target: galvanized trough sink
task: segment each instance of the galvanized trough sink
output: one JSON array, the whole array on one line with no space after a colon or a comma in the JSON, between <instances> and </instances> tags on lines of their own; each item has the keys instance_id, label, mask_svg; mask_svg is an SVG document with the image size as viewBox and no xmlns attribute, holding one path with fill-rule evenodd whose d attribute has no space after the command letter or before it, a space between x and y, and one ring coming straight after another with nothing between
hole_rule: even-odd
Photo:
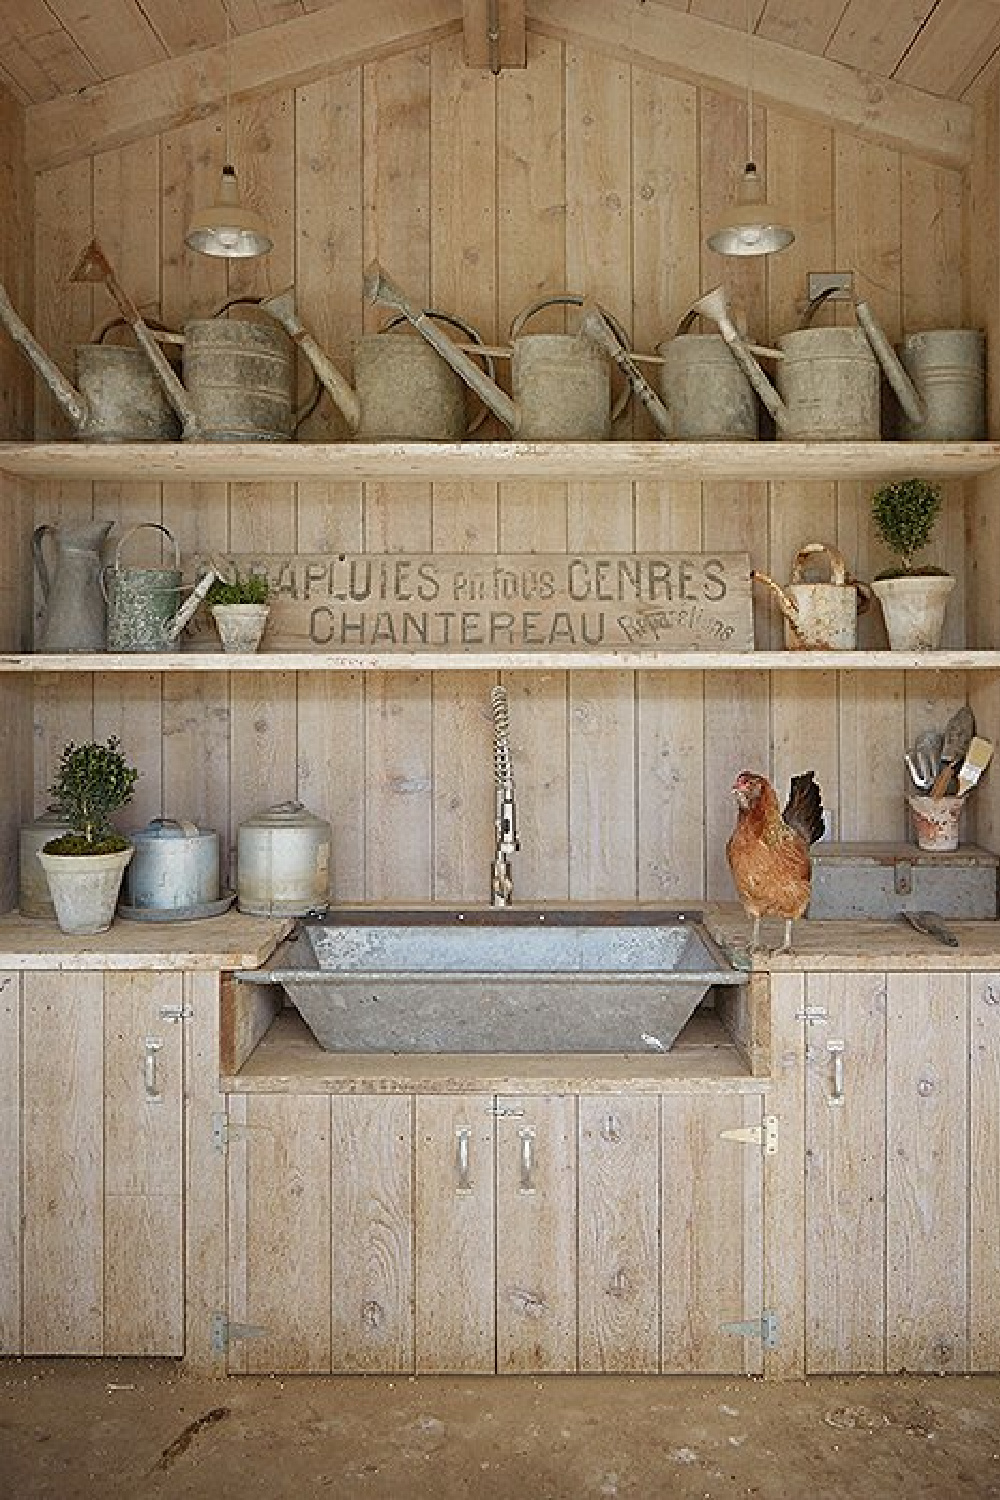
<instances>
[{"instance_id":1,"label":"galvanized trough sink","mask_svg":"<svg viewBox=\"0 0 1000 1500\"><path fill-rule=\"evenodd\" d=\"M303 926L277 950L267 966L238 976L246 981L280 983L322 1047L330 1051L410 1053L640 1052L667 1051L710 987L744 982L694 915L670 909L511 908L479 909L349 910Z\"/></svg>"}]
</instances>

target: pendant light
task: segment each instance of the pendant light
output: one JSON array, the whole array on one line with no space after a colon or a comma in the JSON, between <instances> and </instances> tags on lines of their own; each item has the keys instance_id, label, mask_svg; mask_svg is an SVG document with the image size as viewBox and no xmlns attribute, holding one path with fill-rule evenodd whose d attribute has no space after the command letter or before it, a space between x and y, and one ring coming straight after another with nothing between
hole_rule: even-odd
<instances>
[{"instance_id":1,"label":"pendant light","mask_svg":"<svg viewBox=\"0 0 1000 1500\"><path fill-rule=\"evenodd\" d=\"M754 87L751 0L746 0L747 68L746 114L747 118L747 162L737 186L736 203L707 237L708 248L727 256L757 256L775 253L789 246L794 240L794 233L774 204L769 202L754 159L753 134L753 99Z\"/></svg>"},{"instance_id":2,"label":"pendant light","mask_svg":"<svg viewBox=\"0 0 1000 1500\"><path fill-rule=\"evenodd\" d=\"M207 255L226 258L250 258L270 252L274 244L262 216L241 202L236 172L230 157L231 35L230 18L226 11L226 69L224 125L225 129L225 158L218 195L214 204L193 214L184 242L192 249Z\"/></svg>"}]
</instances>

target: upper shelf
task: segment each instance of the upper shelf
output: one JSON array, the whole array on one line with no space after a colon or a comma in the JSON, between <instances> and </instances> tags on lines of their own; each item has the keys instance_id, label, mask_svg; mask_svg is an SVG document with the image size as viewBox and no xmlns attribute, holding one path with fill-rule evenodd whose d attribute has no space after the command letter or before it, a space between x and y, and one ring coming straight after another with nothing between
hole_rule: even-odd
<instances>
[{"instance_id":1,"label":"upper shelf","mask_svg":"<svg viewBox=\"0 0 1000 1500\"><path fill-rule=\"evenodd\" d=\"M935 479L961 479L1000 469L1000 442L918 443L815 443L762 441L753 443L626 442L525 443L468 441L460 443L208 443L172 444L0 443L0 470L26 478L50 480L220 482L232 481L469 480L744 480L884 480L917 474Z\"/></svg>"}]
</instances>

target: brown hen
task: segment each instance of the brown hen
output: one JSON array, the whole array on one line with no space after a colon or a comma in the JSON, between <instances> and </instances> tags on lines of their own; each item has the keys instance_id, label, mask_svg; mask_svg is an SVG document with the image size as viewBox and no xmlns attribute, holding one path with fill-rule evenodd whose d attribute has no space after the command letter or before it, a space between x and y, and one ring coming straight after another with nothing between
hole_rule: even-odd
<instances>
[{"instance_id":1,"label":"brown hen","mask_svg":"<svg viewBox=\"0 0 1000 1500\"><path fill-rule=\"evenodd\" d=\"M805 913L811 895L811 868L810 845L823 835L825 827L821 796L812 771L793 777L788 801L782 815L774 789L764 776L743 770L733 785L738 809L737 825L726 846L728 862L739 897L747 914L753 918L752 947L759 947L761 917L774 915L784 919L785 930L781 953L791 949L792 921Z\"/></svg>"}]
</instances>

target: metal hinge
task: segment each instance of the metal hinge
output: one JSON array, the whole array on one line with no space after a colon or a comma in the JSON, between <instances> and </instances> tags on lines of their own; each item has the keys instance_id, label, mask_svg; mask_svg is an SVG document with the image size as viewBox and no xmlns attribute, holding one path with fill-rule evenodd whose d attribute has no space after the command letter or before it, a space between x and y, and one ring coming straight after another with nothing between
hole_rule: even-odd
<instances>
[{"instance_id":1,"label":"metal hinge","mask_svg":"<svg viewBox=\"0 0 1000 1500\"><path fill-rule=\"evenodd\" d=\"M778 1117L774 1115L765 1115L760 1125L720 1131L720 1138L743 1143L760 1145L764 1156L772 1156L778 1152Z\"/></svg>"},{"instance_id":2,"label":"metal hinge","mask_svg":"<svg viewBox=\"0 0 1000 1500\"><path fill-rule=\"evenodd\" d=\"M212 1352L220 1354L224 1353L231 1344L251 1338L261 1338L266 1336L268 1330L261 1326L232 1323L225 1312L216 1311L211 1314L210 1335Z\"/></svg>"},{"instance_id":3,"label":"metal hinge","mask_svg":"<svg viewBox=\"0 0 1000 1500\"><path fill-rule=\"evenodd\" d=\"M159 1014L162 1019L170 1021L180 1021L192 1018L194 1014L193 1006L184 1004L168 1004L160 1007Z\"/></svg>"},{"instance_id":4,"label":"metal hinge","mask_svg":"<svg viewBox=\"0 0 1000 1500\"><path fill-rule=\"evenodd\" d=\"M222 1154L227 1152L230 1142L230 1123L228 1114L224 1112L214 1112L211 1117L212 1146L214 1150Z\"/></svg>"},{"instance_id":5,"label":"metal hinge","mask_svg":"<svg viewBox=\"0 0 1000 1500\"><path fill-rule=\"evenodd\" d=\"M828 1019L828 1013L825 1006L807 1006L795 1013L795 1020L810 1023L825 1023Z\"/></svg>"},{"instance_id":6,"label":"metal hinge","mask_svg":"<svg viewBox=\"0 0 1000 1500\"><path fill-rule=\"evenodd\" d=\"M760 1338L763 1348L770 1350L777 1348L779 1343L778 1318L775 1312L765 1309L759 1318L745 1321L723 1323L719 1325L721 1331L748 1338Z\"/></svg>"},{"instance_id":7,"label":"metal hinge","mask_svg":"<svg viewBox=\"0 0 1000 1500\"><path fill-rule=\"evenodd\" d=\"M496 1103L485 1106L485 1112L495 1118L522 1118L525 1114L524 1107L507 1106Z\"/></svg>"}]
</instances>

